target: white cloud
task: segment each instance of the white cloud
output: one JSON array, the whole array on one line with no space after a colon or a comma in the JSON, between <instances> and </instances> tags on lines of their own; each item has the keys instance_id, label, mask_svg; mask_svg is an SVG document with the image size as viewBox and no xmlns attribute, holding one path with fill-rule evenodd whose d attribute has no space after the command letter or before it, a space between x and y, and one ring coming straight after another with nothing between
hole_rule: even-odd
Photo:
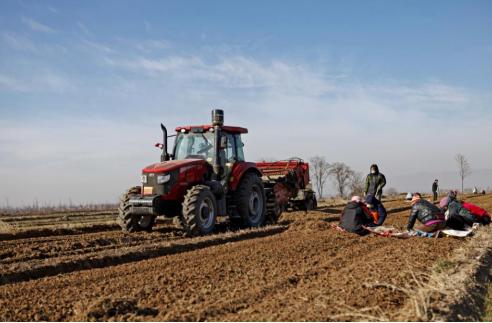
<instances>
[{"instance_id":1,"label":"white cloud","mask_svg":"<svg viewBox=\"0 0 492 323\"><path fill-rule=\"evenodd\" d=\"M37 71L32 71L32 75L21 75L11 76L13 75L0 74L0 90L17 92L32 93L61 93L74 90L75 86L69 79L52 71L46 70L41 70Z\"/></svg>"},{"instance_id":2,"label":"white cloud","mask_svg":"<svg viewBox=\"0 0 492 323\"><path fill-rule=\"evenodd\" d=\"M23 83L14 78L10 77L9 76L0 74L0 91L1 89L18 92L19 91L21 92L26 91L26 87L23 84Z\"/></svg>"},{"instance_id":3,"label":"white cloud","mask_svg":"<svg viewBox=\"0 0 492 323\"><path fill-rule=\"evenodd\" d=\"M141 51L145 53L154 52L152 51L160 50L160 51L171 48L171 45L169 41L164 40L148 39L150 40L139 41L141 42L136 42L136 48Z\"/></svg>"},{"instance_id":4,"label":"white cloud","mask_svg":"<svg viewBox=\"0 0 492 323\"><path fill-rule=\"evenodd\" d=\"M117 51L110 46L102 43L96 42L85 39L81 41L82 48L91 51L91 52L95 50L99 53L106 54L115 54Z\"/></svg>"},{"instance_id":5,"label":"white cloud","mask_svg":"<svg viewBox=\"0 0 492 323\"><path fill-rule=\"evenodd\" d=\"M35 59L46 55L59 57L60 54L64 54L68 53L69 49L66 45L49 43L48 42L42 43L36 42L28 36L21 34L13 32L6 32L0 32L0 46L5 49L9 49L17 51L30 52L25 54L31 54L30 61L35 61ZM13 62L18 57L9 53L12 56L5 56L5 62L7 58Z\"/></svg>"},{"instance_id":6,"label":"white cloud","mask_svg":"<svg viewBox=\"0 0 492 323\"><path fill-rule=\"evenodd\" d=\"M249 57L237 55L226 57L217 57L212 61L206 61L198 56L168 56L158 59L142 56L134 58L116 58L106 57L105 61L113 67L126 69L141 75L163 80L196 85L202 87L218 87L246 90L252 90L272 94L276 93L290 96L297 95L301 97L320 97L319 101L350 100L358 98L362 101L372 102L377 101L379 106L383 105L396 111L408 109L427 112L432 111L465 111L473 105L483 105L480 94L468 89L453 86L434 80L418 84L403 84L397 80L364 83L352 81L348 76L341 79L336 75L331 76L329 72L322 69L316 70L308 64L294 64L279 60L273 60L269 63L261 62Z\"/></svg>"},{"instance_id":7,"label":"white cloud","mask_svg":"<svg viewBox=\"0 0 492 323\"><path fill-rule=\"evenodd\" d=\"M60 12L57 8L53 7L49 6L51 7L48 7L48 9L51 13L56 14L60 14Z\"/></svg>"},{"instance_id":8,"label":"white cloud","mask_svg":"<svg viewBox=\"0 0 492 323\"><path fill-rule=\"evenodd\" d=\"M144 26L146 31L149 32L152 30L152 26L151 26L150 22L149 22L146 20L144 20Z\"/></svg>"},{"instance_id":9,"label":"white cloud","mask_svg":"<svg viewBox=\"0 0 492 323\"><path fill-rule=\"evenodd\" d=\"M431 81L421 84L411 86L409 85L400 85L398 81L395 81L391 84L370 86L371 90L385 95L390 99L396 96L404 96L410 102L417 104L422 102L431 103L439 108L443 105L452 105L457 106L469 104L474 99L471 91L468 89L447 85L435 80L431 80Z\"/></svg>"},{"instance_id":10,"label":"white cloud","mask_svg":"<svg viewBox=\"0 0 492 323\"><path fill-rule=\"evenodd\" d=\"M106 62L112 66L124 68L139 73L146 73L157 77L170 78L184 82L203 83L209 82L222 87L244 89L275 89L291 93L298 92L308 95L320 95L330 90L331 86L321 73L317 73L303 66L293 65L281 61L275 60L268 64L260 63L254 59L242 56L224 57L218 58L216 62L211 63L205 62L202 58L195 56L170 56L160 59L152 59L144 57L140 57L133 59L119 59L107 58Z\"/></svg>"},{"instance_id":11,"label":"white cloud","mask_svg":"<svg viewBox=\"0 0 492 323\"><path fill-rule=\"evenodd\" d=\"M25 25L29 27L32 31L44 33L54 33L57 31L56 30L31 18L27 17L22 17L21 20Z\"/></svg>"},{"instance_id":12,"label":"white cloud","mask_svg":"<svg viewBox=\"0 0 492 323\"><path fill-rule=\"evenodd\" d=\"M26 51L35 51L37 50L37 46L28 38L19 34L11 32L2 32L1 35L2 43L6 45L8 47L15 50Z\"/></svg>"},{"instance_id":13,"label":"white cloud","mask_svg":"<svg viewBox=\"0 0 492 323\"><path fill-rule=\"evenodd\" d=\"M77 21L77 26L84 34L88 36L92 35L92 34L89 29L88 29L86 25L79 21L78 23Z\"/></svg>"}]
</instances>

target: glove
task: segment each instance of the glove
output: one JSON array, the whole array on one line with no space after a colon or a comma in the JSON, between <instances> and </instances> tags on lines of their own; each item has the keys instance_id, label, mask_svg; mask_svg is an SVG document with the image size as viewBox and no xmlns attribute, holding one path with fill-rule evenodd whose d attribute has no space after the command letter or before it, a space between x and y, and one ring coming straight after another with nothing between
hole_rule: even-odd
<instances>
[{"instance_id":1,"label":"glove","mask_svg":"<svg viewBox=\"0 0 492 323\"><path fill-rule=\"evenodd\" d=\"M409 234L407 235L411 237L413 236L416 236L417 234L417 232L415 230L411 229L407 229L407 231L403 233Z\"/></svg>"}]
</instances>

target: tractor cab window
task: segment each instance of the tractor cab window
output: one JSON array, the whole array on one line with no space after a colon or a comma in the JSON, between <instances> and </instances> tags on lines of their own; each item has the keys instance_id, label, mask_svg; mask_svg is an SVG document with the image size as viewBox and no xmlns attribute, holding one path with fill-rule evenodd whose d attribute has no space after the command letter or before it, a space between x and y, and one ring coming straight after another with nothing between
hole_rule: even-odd
<instances>
[{"instance_id":1,"label":"tractor cab window","mask_svg":"<svg viewBox=\"0 0 492 323\"><path fill-rule=\"evenodd\" d=\"M227 143L226 145L222 151L224 155L223 156L226 163L230 162L234 162L237 160L235 152L234 140L234 136L230 134L224 134L224 137L225 135L227 139Z\"/></svg>"},{"instance_id":2,"label":"tractor cab window","mask_svg":"<svg viewBox=\"0 0 492 323\"><path fill-rule=\"evenodd\" d=\"M240 134L236 134L235 136L234 134L236 145L236 160L239 161L245 161L243 149L244 144L241 139L241 135Z\"/></svg>"},{"instance_id":3,"label":"tractor cab window","mask_svg":"<svg viewBox=\"0 0 492 323\"><path fill-rule=\"evenodd\" d=\"M206 160L213 158L214 151L213 146L214 148L213 141L214 143L213 133L205 132L207 133L180 133L176 139L174 159L179 160L190 158L202 158Z\"/></svg>"}]
</instances>

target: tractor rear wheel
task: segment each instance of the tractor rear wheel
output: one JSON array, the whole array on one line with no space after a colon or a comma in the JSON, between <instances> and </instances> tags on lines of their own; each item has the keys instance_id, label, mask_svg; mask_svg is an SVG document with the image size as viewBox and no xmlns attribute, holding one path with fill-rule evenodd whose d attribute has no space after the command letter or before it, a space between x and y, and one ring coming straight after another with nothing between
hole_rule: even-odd
<instances>
[{"instance_id":1,"label":"tractor rear wheel","mask_svg":"<svg viewBox=\"0 0 492 323\"><path fill-rule=\"evenodd\" d=\"M253 173L247 173L241 180L235 195L235 199L237 210L242 220L243 225L249 227L257 227L261 226L265 223L266 211L266 201L263 183L257 175Z\"/></svg>"},{"instance_id":2,"label":"tractor rear wheel","mask_svg":"<svg viewBox=\"0 0 492 323\"><path fill-rule=\"evenodd\" d=\"M131 206L128 201L133 197L139 196L141 193L141 186L137 186L129 189L121 197L118 211L118 222L122 228L125 232L148 231L150 232L155 223L156 216L151 215L147 215L133 214L131 211Z\"/></svg>"},{"instance_id":3,"label":"tractor rear wheel","mask_svg":"<svg viewBox=\"0 0 492 323\"><path fill-rule=\"evenodd\" d=\"M203 235L211 233L215 228L217 213L217 205L215 197L209 187L204 185L197 185L188 190L185 196L183 204L181 221L182 225L185 230L187 235L192 236Z\"/></svg>"}]
</instances>

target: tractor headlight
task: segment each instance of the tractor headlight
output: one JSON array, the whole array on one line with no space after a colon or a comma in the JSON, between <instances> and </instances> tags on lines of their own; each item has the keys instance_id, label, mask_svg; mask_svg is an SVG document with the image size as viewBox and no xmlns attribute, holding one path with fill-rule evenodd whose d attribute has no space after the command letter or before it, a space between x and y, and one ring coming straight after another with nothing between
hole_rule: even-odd
<instances>
[{"instance_id":1,"label":"tractor headlight","mask_svg":"<svg viewBox=\"0 0 492 323\"><path fill-rule=\"evenodd\" d=\"M141 175L141 182L142 184L146 184L147 182L147 175Z\"/></svg>"},{"instance_id":2,"label":"tractor headlight","mask_svg":"<svg viewBox=\"0 0 492 323\"><path fill-rule=\"evenodd\" d=\"M163 184L169 181L171 177L170 174L164 174L166 175L161 175L157 176L157 183L159 184Z\"/></svg>"}]
</instances>

